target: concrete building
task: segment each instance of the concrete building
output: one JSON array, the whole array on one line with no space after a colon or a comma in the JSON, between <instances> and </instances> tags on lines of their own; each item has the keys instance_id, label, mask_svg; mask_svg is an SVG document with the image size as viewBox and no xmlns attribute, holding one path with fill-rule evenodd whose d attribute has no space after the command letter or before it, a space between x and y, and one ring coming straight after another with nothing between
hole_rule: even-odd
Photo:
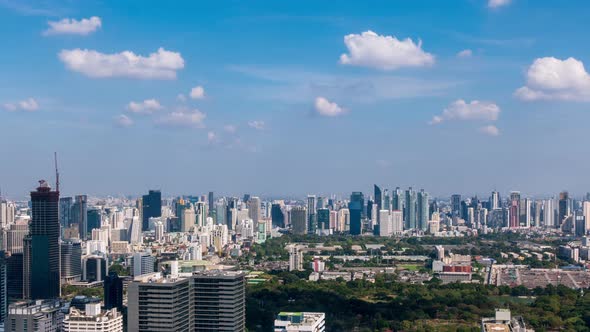
<instances>
[{"instance_id":1,"label":"concrete building","mask_svg":"<svg viewBox=\"0 0 590 332\"><path fill-rule=\"evenodd\" d=\"M522 317L511 317L511 313L509 309L496 309L495 317L487 318L482 318L481 327L481 332L531 332L535 330L527 329Z\"/></svg>"},{"instance_id":2,"label":"concrete building","mask_svg":"<svg viewBox=\"0 0 590 332\"><path fill-rule=\"evenodd\" d=\"M123 319L121 314L115 309L113 309L102 311L100 303L90 303L85 305L85 312L71 306L69 314L66 315L63 322L63 332L123 332Z\"/></svg>"},{"instance_id":3,"label":"concrete building","mask_svg":"<svg viewBox=\"0 0 590 332\"><path fill-rule=\"evenodd\" d=\"M309 312L280 312L274 323L274 332L321 332L325 331L325 313Z\"/></svg>"},{"instance_id":4,"label":"concrete building","mask_svg":"<svg viewBox=\"0 0 590 332\"><path fill-rule=\"evenodd\" d=\"M36 301L24 301L15 303L9 306L4 331L9 332L35 331L44 332L58 332L62 331L63 320L64 316L60 309L62 305L61 300L38 300Z\"/></svg>"}]
</instances>

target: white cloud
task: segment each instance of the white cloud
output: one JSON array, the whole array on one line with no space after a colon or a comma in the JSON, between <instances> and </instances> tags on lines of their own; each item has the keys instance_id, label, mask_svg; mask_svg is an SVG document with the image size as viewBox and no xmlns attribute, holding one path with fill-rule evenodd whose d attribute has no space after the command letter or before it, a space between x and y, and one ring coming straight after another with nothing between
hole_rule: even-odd
<instances>
[{"instance_id":1,"label":"white cloud","mask_svg":"<svg viewBox=\"0 0 590 332\"><path fill-rule=\"evenodd\" d=\"M263 130L265 127L265 122L263 121L255 120L247 122L249 127L259 130Z\"/></svg>"},{"instance_id":2,"label":"white cloud","mask_svg":"<svg viewBox=\"0 0 590 332\"><path fill-rule=\"evenodd\" d=\"M164 127L173 127L196 128L204 128L204 121L207 115L196 109L191 110L187 109L179 109L179 110L172 112L161 117L155 121L156 125Z\"/></svg>"},{"instance_id":3,"label":"white cloud","mask_svg":"<svg viewBox=\"0 0 590 332\"><path fill-rule=\"evenodd\" d=\"M459 99L452 103L445 109L441 115L434 116L430 123L431 124L438 124L444 121L453 120L469 120L492 121L496 121L501 111L501 109L494 103L475 100L467 104L464 100Z\"/></svg>"},{"instance_id":4,"label":"white cloud","mask_svg":"<svg viewBox=\"0 0 590 332\"><path fill-rule=\"evenodd\" d=\"M114 120L116 125L122 127L129 127L133 125L134 124L133 120L126 115L122 114L117 116L116 116Z\"/></svg>"},{"instance_id":5,"label":"white cloud","mask_svg":"<svg viewBox=\"0 0 590 332\"><path fill-rule=\"evenodd\" d=\"M30 112L35 111L39 109L39 105L37 101L33 98L29 98L15 103L7 103L3 105L4 109L5 109L9 111L28 111Z\"/></svg>"},{"instance_id":6,"label":"white cloud","mask_svg":"<svg viewBox=\"0 0 590 332\"><path fill-rule=\"evenodd\" d=\"M489 125L481 127L480 126L479 131L482 133L491 136L498 136L500 133L499 129L496 126L492 125Z\"/></svg>"},{"instance_id":7,"label":"white cloud","mask_svg":"<svg viewBox=\"0 0 590 332\"><path fill-rule=\"evenodd\" d=\"M190 93L190 97L193 99L203 99L205 96L205 92L203 87L201 86L197 86L193 88L192 88Z\"/></svg>"},{"instance_id":8,"label":"white cloud","mask_svg":"<svg viewBox=\"0 0 590 332\"><path fill-rule=\"evenodd\" d=\"M334 102L330 102L330 101L323 97L317 97L315 100L315 109L318 114L324 116L331 117L335 117L343 114L347 111L342 108Z\"/></svg>"},{"instance_id":9,"label":"white cloud","mask_svg":"<svg viewBox=\"0 0 590 332\"><path fill-rule=\"evenodd\" d=\"M65 18L59 21L48 21L49 28L43 32L44 35L57 35L61 34L82 35L87 35L94 32L102 26L102 22L100 17L93 16L87 19L85 18L80 20Z\"/></svg>"},{"instance_id":10,"label":"white cloud","mask_svg":"<svg viewBox=\"0 0 590 332\"><path fill-rule=\"evenodd\" d=\"M529 68L526 75L527 81L527 85L516 90L515 96L523 100L529 101L538 100L561 100L590 101L590 75L586 71L583 63L575 58L569 58L565 60L561 60L553 57L537 58Z\"/></svg>"},{"instance_id":11,"label":"white cloud","mask_svg":"<svg viewBox=\"0 0 590 332\"><path fill-rule=\"evenodd\" d=\"M435 63L435 59L433 55L422 50L422 44L420 40L416 45L410 38L403 40L399 40L393 36L385 36L379 35L372 31L367 31L360 34L350 34L344 37L344 41L349 53L340 55L340 63L347 65L352 65L368 67L386 70L393 70L404 67L416 67L429 66Z\"/></svg>"},{"instance_id":12,"label":"white cloud","mask_svg":"<svg viewBox=\"0 0 590 332\"><path fill-rule=\"evenodd\" d=\"M466 49L457 53L457 57L465 58L470 57L474 54L473 53L472 50L468 49Z\"/></svg>"},{"instance_id":13,"label":"white cloud","mask_svg":"<svg viewBox=\"0 0 590 332\"><path fill-rule=\"evenodd\" d=\"M224 128L225 131L229 133L235 133L237 131L237 127L234 125L225 125Z\"/></svg>"},{"instance_id":14,"label":"white cloud","mask_svg":"<svg viewBox=\"0 0 590 332\"><path fill-rule=\"evenodd\" d=\"M178 94L176 98L178 101L182 102L186 102L187 99L185 95L183 94Z\"/></svg>"},{"instance_id":15,"label":"white cloud","mask_svg":"<svg viewBox=\"0 0 590 332\"><path fill-rule=\"evenodd\" d=\"M209 131L207 134L207 138L209 143L214 143L218 140L217 136L214 131Z\"/></svg>"},{"instance_id":16,"label":"white cloud","mask_svg":"<svg viewBox=\"0 0 590 332\"><path fill-rule=\"evenodd\" d=\"M135 113L140 113L149 114L154 112L163 108L160 104L156 99L148 99L141 102L131 102L127 105L127 109L132 112Z\"/></svg>"},{"instance_id":17,"label":"white cloud","mask_svg":"<svg viewBox=\"0 0 590 332\"><path fill-rule=\"evenodd\" d=\"M65 64L67 68L93 78L101 78L122 77L140 79L176 79L176 72L184 67L184 60L180 53L168 51L160 47L157 52L149 54L147 57L135 54L130 51L125 51L118 53L110 54L106 54L93 50L84 49L62 50L58 55L60 60Z\"/></svg>"},{"instance_id":18,"label":"white cloud","mask_svg":"<svg viewBox=\"0 0 590 332\"><path fill-rule=\"evenodd\" d=\"M512 0L488 0L488 7L491 8L497 8L508 5L510 4Z\"/></svg>"}]
</instances>

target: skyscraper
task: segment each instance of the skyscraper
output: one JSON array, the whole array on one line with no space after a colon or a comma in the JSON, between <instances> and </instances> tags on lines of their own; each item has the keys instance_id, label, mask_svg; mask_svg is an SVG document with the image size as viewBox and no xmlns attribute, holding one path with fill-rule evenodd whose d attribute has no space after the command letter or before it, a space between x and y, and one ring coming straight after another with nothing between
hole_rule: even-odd
<instances>
[{"instance_id":1,"label":"skyscraper","mask_svg":"<svg viewBox=\"0 0 590 332\"><path fill-rule=\"evenodd\" d=\"M375 184L374 187L374 202L377 206L377 222L379 222L380 210L384 209L383 208L383 196L381 188Z\"/></svg>"},{"instance_id":2,"label":"skyscraper","mask_svg":"<svg viewBox=\"0 0 590 332\"><path fill-rule=\"evenodd\" d=\"M424 231L428 230L428 222L430 218L429 205L429 195L422 189L417 196L417 228Z\"/></svg>"},{"instance_id":3,"label":"skyscraper","mask_svg":"<svg viewBox=\"0 0 590 332\"><path fill-rule=\"evenodd\" d=\"M142 200L142 231L146 231L149 230L149 219L153 217L161 217L161 192L158 190L150 190L147 195L143 195Z\"/></svg>"},{"instance_id":4,"label":"skyscraper","mask_svg":"<svg viewBox=\"0 0 590 332\"><path fill-rule=\"evenodd\" d=\"M452 217L464 218L463 217L461 213L461 195L457 194L455 194L451 196L451 211Z\"/></svg>"},{"instance_id":5,"label":"skyscraper","mask_svg":"<svg viewBox=\"0 0 590 332\"><path fill-rule=\"evenodd\" d=\"M558 212L558 216L557 225L555 226L560 226L564 222L565 218L571 214L569 193L566 191L560 193L559 197Z\"/></svg>"},{"instance_id":6,"label":"skyscraper","mask_svg":"<svg viewBox=\"0 0 590 332\"><path fill-rule=\"evenodd\" d=\"M348 206L349 211L350 215L350 235L362 235L362 226L364 198L363 194L360 192L353 192Z\"/></svg>"},{"instance_id":7,"label":"skyscraper","mask_svg":"<svg viewBox=\"0 0 590 332\"><path fill-rule=\"evenodd\" d=\"M330 210L326 208L321 208L317 210L318 229L321 230L328 230L330 227Z\"/></svg>"},{"instance_id":8,"label":"skyscraper","mask_svg":"<svg viewBox=\"0 0 590 332\"><path fill-rule=\"evenodd\" d=\"M73 200L72 197L62 197L64 198L60 198L59 205L59 213L60 223L63 228L68 228L72 222L72 218L71 216L73 204Z\"/></svg>"},{"instance_id":9,"label":"skyscraper","mask_svg":"<svg viewBox=\"0 0 590 332\"><path fill-rule=\"evenodd\" d=\"M416 192L410 187L405 193L405 210L404 208L405 216L405 229L414 229L417 227L416 222Z\"/></svg>"},{"instance_id":10,"label":"skyscraper","mask_svg":"<svg viewBox=\"0 0 590 332\"><path fill-rule=\"evenodd\" d=\"M28 266L25 270L28 275L24 277L29 280L25 285L27 295L32 299L50 299L60 297L60 245L59 240L60 236L59 211L59 191L51 191L50 187L46 181L42 180L36 191L31 192L32 217L29 228L29 234L27 237L27 250L25 250L25 262Z\"/></svg>"},{"instance_id":11,"label":"skyscraper","mask_svg":"<svg viewBox=\"0 0 590 332\"><path fill-rule=\"evenodd\" d=\"M392 210L404 211L403 210L404 200L402 191L398 186L395 191L392 192Z\"/></svg>"},{"instance_id":12,"label":"skyscraper","mask_svg":"<svg viewBox=\"0 0 590 332\"><path fill-rule=\"evenodd\" d=\"M296 206L291 209L290 214L290 221L292 226L292 230L293 234L304 235L302 234L307 234L307 212L306 207Z\"/></svg>"},{"instance_id":13,"label":"skyscraper","mask_svg":"<svg viewBox=\"0 0 590 332\"><path fill-rule=\"evenodd\" d=\"M489 208L492 210L498 209L501 207L500 202L500 197L499 192L495 191L493 191L490 198L490 204Z\"/></svg>"},{"instance_id":14,"label":"skyscraper","mask_svg":"<svg viewBox=\"0 0 590 332\"><path fill-rule=\"evenodd\" d=\"M260 220L261 216L261 201L259 197L253 196L254 197L250 197L250 199L248 203L248 210L249 218L253 220L255 225L257 225Z\"/></svg>"},{"instance_id":15,"label":"skyscraper","mask_svg":"<svg viewBox=\"0 0 590 332\"><path fill-rule=\"evenodd\" d=\"M79 233L79 238L86 241L88 232L87 225L87 195L77 195L73 204L71 217L72 219L72 224L75 224L78 229Z\"/></svg>"},{"instance_id":16,"label":"skyscraper","mask_svg":"<svg viewBox=\"0 0 590 332\"><path fill-rule=\"evenodd\" d=\"M213 217L213 216L216 212L214 204L215 204L214 199L214 194L211 190L208 194L208 203L209 211L208 209L209 217Z\"/></svg>"},{"instance_id":17,"label":"skyscraper","mask_svg":"<svg viewBox=\"0 0 590 332\"><path fill-rule=\"evenodd\" d=\"M281 204L275 203L273 203L271 207L271 216L272 224L273 226L277 226L282 228L285 227L285 216L282 210L282 208Z\"/></svg>"},{"instance_id":18,"label":"skyscraper","mask_svg":"<svg viewBox=\"0 0 590 332\"><path fill-rule=\"evenodd\" d=\"M308 195L307 208L307 232L310 234L314 234L317 228L316 201L316 196L314 195Z\"/></svg>"},{"instance_id":19,"label":"skyscraper","mask_svg":"<svg viewBox=\"0 0 590 332\"><path fill-rule=\"evenodd\" d=\"M119 312L123 312L123 279L118 276L116 272L110 272L108 276L104 279L104 305L106 310L117 308Z\"/></svg>"}]
</instances>

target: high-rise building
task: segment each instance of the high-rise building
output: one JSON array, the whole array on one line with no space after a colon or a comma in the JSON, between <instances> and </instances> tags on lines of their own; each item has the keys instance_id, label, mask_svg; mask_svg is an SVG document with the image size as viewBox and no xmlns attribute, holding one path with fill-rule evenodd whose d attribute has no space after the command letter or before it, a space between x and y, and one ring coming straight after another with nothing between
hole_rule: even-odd
<instances>
[{"instance_id":1,"label":"high-rise building","mask_svg":"<svg viewBox=\"0 0 590 332\"><path fill-rule=\"evenodd\" d=\"M229 331L243 332L245 328L245 274L237 271L208 271L195 273L188 277L180 277L174 272L164 278L159 272L140 276L135 278L128 288L128 332L145 331L161 332L190 331Z\"/></svg>"},{"instance_id":2,"label":"high-rise building","mask_svg":"<svg viewBox=\"0 0 590 332\"><path fill-rule=\"evenodd\" d=\"M590 230L590 201L587 201L583 202L583 215L585 219L585 228L586 230Z\"/></svg>"},{"instance_id":3,"label":"high-rise building","mask_svg":"<svg viewBox=\"0 0 590 332\"><path fill-rule=\"evenodd\" d=\"M559 197L558 210L558 216L557 225L560 226L571 213L571 201L569 197L569 193L566 191L560 193Z\"/></svg>"},{"instance_id":4,"label":"high-rise building","mask_svg":"<svg viewBox=\"0 0 590 332\"><path fill-rule=\"evenodd\" d=\"M99 255L92 255L84 257L83 262L83 267L82 278L84 281L91 282L103 281L108 273L107 260L103 257Z\"/></svg>"},{"instance_id":5,"label":"high-rise building","mask_svg":"<svg viewBox=\"0 0 590 332\"><path fill-rule=\"evenodd\" d=\"M490 210L495 210L501 208L501 206L500 195L498 191L493 191L490 198L490 207L489 205Z\"/></svg>"},{"instance_id":6,"label":"high-rise building","mask_svg":"<svg viewBox=\"0 0 590 332\"><path fill-rule=\"evenodd\" d=\"M89 303L85 305L85 311L82 311L74 307L70 307L70 311L65 317L63 321L63 332L123 332L123 320L121 312L117 311L117 309L101 310L100 303Z\"/></svg>"},{"instance_id":7,"label":"high-rise building","mask_svg":"<svg viewBox=\"0 0 590 332\"><path fill-rule=\"evenodd\" d=\"M352 192L351 196L350 197L350 202L358 202L359 205L361 210L361 217L364 218L366 217L365 202L364 194L361 192Z\"/></svg>"},{"instance_id":8,"label":"high-rise building","mask_svg":"<svg viewBox=\"0 0 590 332\"><path fill-rule=\"evenodd\" d=\"M314 234L316 229L317 229L317 221L316 208L317 210L316 201L316 196L314 195L308 195L307 200L307 233L310 234Z\"/></svg>"},{"instance_id":9,"label":"high-rise building","mask_svg":"<svg viewBox=\"0 0 590 332\"><path fill-rule=\"evenodd\" d=\"M162 208L161 192L158 190L150 190L147 195L143 195L142 200L142 207L141 205L142 213L142 231L146 231L149 230L149 219L153 217L161 217L161 206Z\"/></svg>"},{"instance_id":10,"label":"high-rise building","mask_svg":"<svg viewBox=\"0 0 590 332\"><path fill-rule=\"evenodd\" d=\"M410 187L405 193L405 202L404 213L405 229L416 229L417 226L416 221L416 192Z\"/></svg>"},{"instance_id":11,"label":"high-rise building","mask_svg":"<svg viewBox=\"0 0 590 332\"><path fill-rule=\"evenodd\" d=\"M292 229L293 234L302 235L307 234L308 230L308 225L307 220L308 216L306 207L298 206L294 206L290 211L290 218Z\"/></svg>"},{"instance_id":12,"label":"high-rise building","mask_svg":"<svg viewBox=\"0 0 590 332\"><path fill-rule=\"evenodd\" d=\"M87 195L77 195L75 197L71 213L71 220L70 227L73 223L77 228L79 233L79 238L83 240L87 239L88 232L87 225Z\"/></svg>"},{"instance_id":13,"label":"high-rise building","mask_svg":"<svg viewBox=\"0 0 590 332\"><path fill-rule=\"evenodd\" d=\"M25 263L25 296L32 299L48 299L57 298L61 295L60 282L60 245L59 241L60 235L59 210L59 191L52 191L46 180L42 180L36 191L31 192L31 206L32 218L29 227L29 233L26 238Z\"/></svg>"},{"instance_id":14,"label":"high-rise building","mask_svg":"<svg viewBox=\"0 0 590 332\"><path fill-rule=\"evenodd\" d=\"M383 209L379 211L379 236L383 236L387 237L393 235L393 225L391 221L391 215L389 210L387 210Z\"/></svg>"},{"instance_id":15,"label":"high-rise building","mask_svg":"<svg viewBox=\"0 0 590 332\"><path fill-rule=\"evenodd\" d=\"M430 218L429 203L429 195L422 189L417 196L417 228L424 231L428 230L428 222Z\"/></svg>"},{"instance_id":16,"label":"high-rise building","mask_svg":"<svg viewBox=\"0 0 590 332\"><path fill-rule=\"evenodd\" d=\"M208 204L209 210L208 208L209 216L210 217L214 217L215 213L216 213L214 197L214 192L210 191L208 194Z\"/></svg>"},{"instance_id":17,"label":"high-rise building","mask_svg":"<svg viewBox=\"0 0 590 332\"><path fill-rule=\"evenodd\" d=\"M457 194L455 194L451 196L451 212L453 217L461 218L465 217L461 215L461 195Z\"/></svg>"},{"instance_id":18,"label":"high-rise building","mask_svg":"<svg viewBox=\"0 0 590 332\"><path fill-rule=\"evenodd\" d=\"M100 229L101 227L103 215L102 210L98 207L94 207L87 210L87 227L86 231L89 233L84 237L87 238L91 238L90 234L92 234L94 229Z\"/></svg>"},{"instance_id":19,"label":"high-rise building","mask_svg":"<svg viewBox=\"0 0 590 332\"><path fill-rule=\"evenodd\" d=\"M60 272L62 283L68 283L74 281L80 281L82 277L82 251L81 242L73 240L68 241L60 243L61 257L61 270Z\"/></svg>"},{"instance_id":20,"label":"high-rise building","mask_svg":"<svg viewBox=\"0 0 590 332\"><path fill-rule=\"evenodd\" d=\"M64 314L60 310L63 304L60 300L54 299L52 300L22 301L11 304L8 308L8 313L4 330L8 332L38 331L49 332L62 332Z\"/></svg>"},{"instance_id":21,"label":"high-rise building","mask_svg":"<svg viewBox=\"0 0 590 332\"><path fill-rule=\"evenodd\" d=\"M14 253L9 256L5 257L7 276L7 296L10 302L13 302L24 298L23 289L23 284L24 279L23 274L23 253Z\"/></svg>"},{"instance_id":22,"label":"high-rise building","mask_svg":"<svg viewBox=\"0 0 590 332\"><path fill-rule=\"evenodd\" d=\"M105 309L109 310L115 308L117 308L119 312L123 312L123 279L118 276L116 272L110 272L108 276L105 279L103 284L104 294L104 305Z\"/></svg>"},{"instance_id":23,"label":"high-rise building","mask_svg":"<svg viewBox=\"0 0 590 332\"><path fill-rule=\"evenodd\" d=\"M0 323L4 322L7 314L8 300L7 286L8 280L8 259L9 257L5 251L0 251Z\"/></svg>"},{"instance_id":24,"label":"high-rise building","mask_svg":"<svg viewBox=\"0 0 590 332\"><path fill-rule=\"evenodd\" d=\"M392 227L392 234L394 235L398 235L402 234L404 229L403 226L403 212L399 210L393 210L395 211L391 211L391 215L390 215Z\"/></svg>"},{"instance_id":25,"label":"high-rise building","mask_svg":"<svg viewBox=\"0 0 590 332\"><path fill-rule=\"evenodd\" d=\"M377 214L377 223L379 223L379 211L383 209L383 194L381 188L375 184L374 187L374 202L377 206L377 210L376 208Z\"/></svg>"},{"instance_id":26,"label":"high-rise building","mask_svg":"<svg viewBox=\"0 0 590 332\"><path fill-rule=\"evenodd\" d=\"M509 213L510 217L509 226L511 228L515 228L520 226L521 203L521 196L520 192L514 191L510 193L510 200Z\"/></svg>"},{"instance_id":27,"label":"high-rise building","mask_svg":"<svg viewBox=\"0 0 590 332\"><path fill-rule=\"evenodd\" d=\"M21 219L10 225L9 228L6 232L6 251L13 253L11 254L19 253L23 253L23 240L27 235L29 231L29 225L27 220Z\"/></svg>"},{"instance_id":28,"label":"high-rise building","mask_svg":"<svg viewBox=\"0 0 590 332\"><path fill-rule=\"evenodd\" d=\"M550 228L554 228L558 225L555 221L555 208L554 199L548 199L543 202L543 218L544 226Z\"/></svg>"},{"instance_id":29,"label":"high-rise building","mask_svg":"<svg viewBox=\"0 0 590 332\"><path fill-rule=\"evenodd\" d=\"M326 208L321 208L317 210L318 231L319 230L323 231L331 229L330 228L330 210Z\"/></svg>"},{"instance_id":30,"label":"high-rise building","mask_svg":"<svg viewBox=\"0 0 590 332\"><path fill-rule=\"evenodd\" d=\"M137 276L154 272L154 268L155 258L148 253L144 252L134 253L131 259L132 273L133 276Z\"/></svg>"},{"instance_id":31,"label":"high-rise building","mask_svg":"<svg viewBox=\"0 0 590 332\"><path fill-rule=\"evenodd\" d=\"M254 196L252 197L251 197L248 203L248 208L249 218L253 220L255 225L260 221L261 217L261 201L259 197Z\"/></svg>"},{"instance_id":32,"label":"high-rise building","mask_svg":"<svg viewBox=\"0 0 590 332\"><path fill-rule=\"evenodd\" d=\"M59 201L59 213L60 223L63 229L64 228L68 228L72 222L72 214L71 216L73 205L73 201L72 197L62 197Z\"/></svg>"},{"instance_id":33,"label":"high-rise building","mask_svg":"<svg viewBox=\"0 0 590 332\"><path fill-rule=\"evenodd\" d=\"M403 211L404 207L404 197L403 192L398 186L392 193L392 210L396 210Z\"/></svg>"},{"instance_id":34,"label":"high-rise building","mask_svg":"<svg viewBox=\"0 0 590 332\"><path fill-rule=\"evenodd\" d=\"M191 278L192 298L192 317L193 331L245 332L245 273L236 271L208 271L206 272L194 273Z\"/></svg>"},{"instance_id":35,"label":"high-rise building","mask_svg":"<svg viewBox=\"0 0 590 332\"><path fill-rule=\"evenodd\" d=\"M350 214L350 235L362 235L363 224L362 226L364 198L362 192L353 192L350 201L348 205L348 209Z\"/></svg>"},{"instance_id":36,"label":"high-rise building","mask_svg":"<svg viewBox=\"0 0 590 332\"><path fill-rule=\"evenodd\" d=\"M273 203L271 207L271 216L272 224L273 226L277 226L283 228L285 227L285 217L281 204L275 203Z\"/></svg>"}]
</instances>

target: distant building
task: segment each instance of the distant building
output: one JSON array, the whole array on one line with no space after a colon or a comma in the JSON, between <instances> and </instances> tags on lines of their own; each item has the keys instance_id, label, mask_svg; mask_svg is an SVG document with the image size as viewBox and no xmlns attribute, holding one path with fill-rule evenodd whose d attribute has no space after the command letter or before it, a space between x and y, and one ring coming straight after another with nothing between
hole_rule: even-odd
<instances>
[{"instance_id":1,"label":"distant building","mask_svg":"<svg viewBox=\"0 0 590 332\"><path fill-rule=\"evenodd\" d=\"M482 318L481 325L481 332L534 332L534 330L525 328L527 327L522 317L511 317L511 313L509 309L496 309L495 317L487 318Z\"/></svg>"},{"instance_id":2,"label":"distant building","mask_svg":"<svg viewBox=\"0 0 590 332\"><path fill-rule=\"evenodd\" d=\"M309 312L280 312L278 315L274 323L274 332L325 332L325 313Z\"/></svg>"},{"instance_id":3,"label":"distant building","mask_svg":"<svg viewBox=\"0 0 590 332\"><path fill-rule=\"evenodd\" d=\"M293 234L301 235L306 234L308 230L307 217L307 211L305 207L296 206L291 209L290 213L291 215L290 219L292 227Z\"/></svg>"},{"instance_id":4,"label":"distant building","mask_svg":"<svg viewBox=\"0 0 590 332\"><path fill-rule=\"evenodd\" d=\"M80 281L82 276L82 253L81 242L72 240L70 241L62 242L60 245L61 251L60 256L61 254L61 275L62 283L68 283L74 281Z\"/></svg>"},{"instance_id":5,"label":"distant building","mask_svg":"<svg viewBox=\"0 0 590 332\"><path fill-rule=\"evenodd\" d=\"M141 253L136 253L131 256L131 262L130 266L132 266L132 276L137 276L154 272L155 258L148 253L144 252L139 252Z\"/></svg>"},{"instance_id":6,"label":"distant building","mask_svg":"<svg viewBox=\"0 0 590 332\"><path fill-rule=\"evenodd\" d=\"M116 272L110 272L108 276L105 279L103 284L104 294L104 306L106 310L117 308L119 312L123 312L123 279L118 276Z\"/></svg>"},{"instance_id":7,"label":"distant building","mask_svg":"<svg viewBox=\"0 0 590 332\"><path fill-rule=\"evenodd\" d=\"M161 217L161 205L162 207L161 198L161 192L158 190L150 190L147 195L143 195L142 200L142 207L141 205L142 213L142 230L146 232L149 228L149 218L156 217Z\"/></svg>"},{"instance_id":8,"label":"distant building","mask_svg":"<svg viewBox=\"0 0 590 332\"><path fill-rule=\"evenodd\" d=\"M61 332L62 328L64 315L61 310L62 304L60 300L38 300L36 301L22 301L10 305L8 309L8 313L4 329L7 332L39 331L48 332Z\"/></svg>"}]
</instances>

